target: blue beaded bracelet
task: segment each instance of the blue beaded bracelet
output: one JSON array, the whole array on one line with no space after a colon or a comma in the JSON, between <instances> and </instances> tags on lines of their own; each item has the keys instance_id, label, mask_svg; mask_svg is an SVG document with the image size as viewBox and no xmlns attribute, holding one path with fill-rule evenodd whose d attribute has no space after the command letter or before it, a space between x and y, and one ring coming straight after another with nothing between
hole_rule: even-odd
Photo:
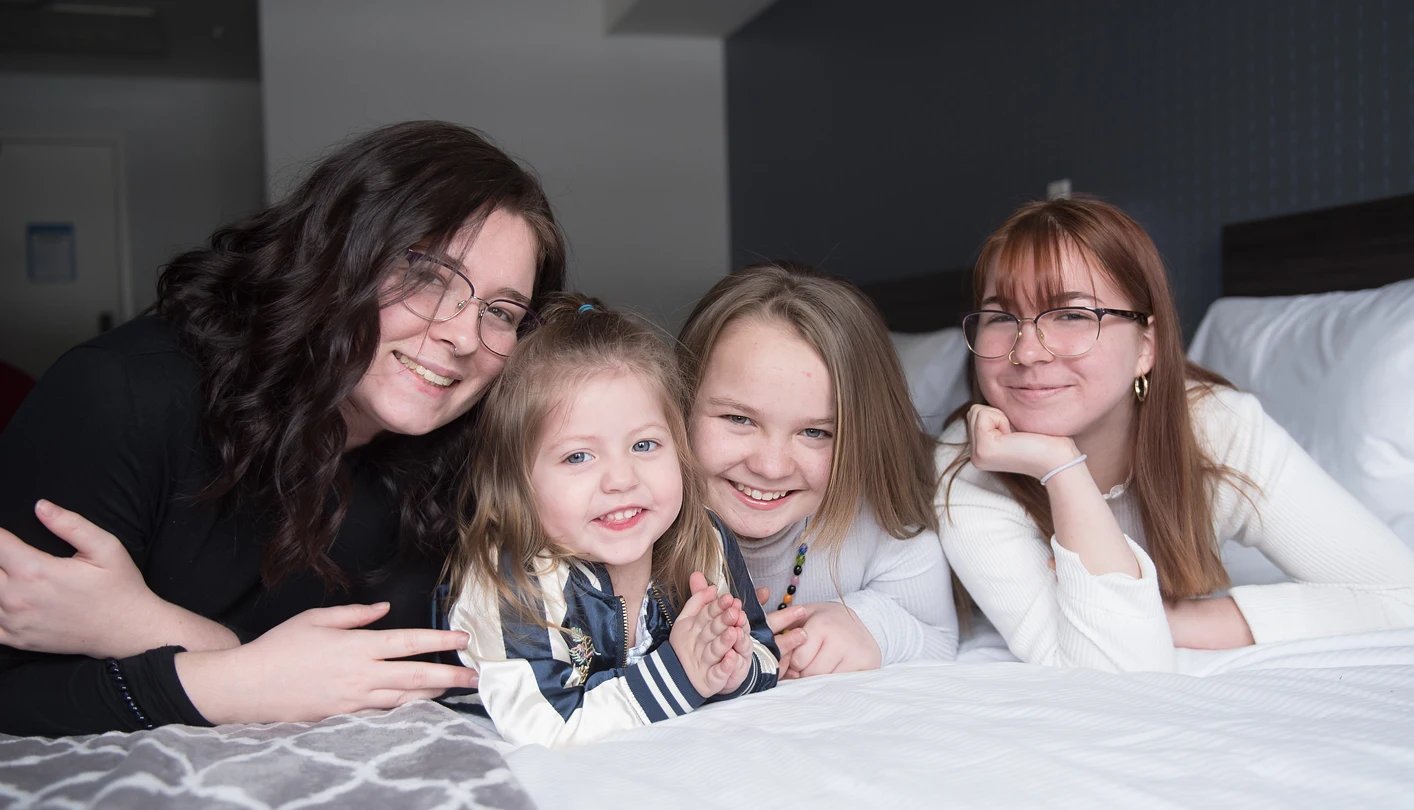
<instances>
[{"instance_id":1,"label":"blue beaded bracelet","mask_svg":"<svg viewBox=\"0 0 1414 810\"><path fill-rule=\"evenodd\" d=\"M143 728L150 730L156 727L152 724L140 709L132 696L118 661L114 658L107 658L106 663L108 673L117 686L124 700Z\"/></svg>"}]
</instances>

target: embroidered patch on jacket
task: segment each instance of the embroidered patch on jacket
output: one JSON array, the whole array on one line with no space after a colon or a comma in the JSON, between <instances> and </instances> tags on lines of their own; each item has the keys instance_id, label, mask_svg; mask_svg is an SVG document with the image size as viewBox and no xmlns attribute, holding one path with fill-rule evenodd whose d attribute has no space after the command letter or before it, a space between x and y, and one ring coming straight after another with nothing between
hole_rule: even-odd
<instances>
[{"instance_id":1,"label":"embroidered patch on jacket","mask_svg":"<svg viewBox=\"0 0 1414 810\"><path fill-rule=\"evenodd\" d=\"M566 630L570 638L569 655L571 665L574 671L566 685L571 687L582 685L587 679L593 659L597 654L592 638L582 630L576 627L571 627Z\"/></svg>"}]
</instances>

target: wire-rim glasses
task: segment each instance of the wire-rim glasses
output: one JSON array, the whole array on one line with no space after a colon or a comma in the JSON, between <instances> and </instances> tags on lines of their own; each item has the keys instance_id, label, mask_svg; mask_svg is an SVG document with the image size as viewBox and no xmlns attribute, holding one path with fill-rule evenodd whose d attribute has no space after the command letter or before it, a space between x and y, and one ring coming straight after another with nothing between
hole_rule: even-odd
<instances>
[{"instance_id":1,"label":"wire-rim glasses","mask_svg":"<svg viewBox=\"0 0 1414 810\"><path fill-rule=\"evenodd\" d=\"M1148 326L1149 314L1134 311L1095 307L1071 306L1046 310L1031 318L1022 318L1006 311L985 309L968 313L963 317L963 330L969 350L982 359L997 359L1008 356L1015 348L1021 336L1023 322L1030 321L1034 324L1038 341L1053 356L1067 358L1082 356L1091 350L1098 341L1102 319L1107 315L1134 321L1143 326Z\"/></svg>"},{"instance_id":2,"label":"wire-rim glasses","mask_svg":"<svg viewBox=\"0 0 1414 810\"><path fill-rule=\"evenodd\" d=\"M538 316L525 303L507 299L484 300L476 296L474 285L461 271L443 259L409 248L404 255L405 263L399 296L401 304L418 317L433 323L442 323L458 316L473 302L477 303L478 338L486 349L501 357L509 357L521 336L532 330L539 321Z\"/></svg>"}]
</instances>

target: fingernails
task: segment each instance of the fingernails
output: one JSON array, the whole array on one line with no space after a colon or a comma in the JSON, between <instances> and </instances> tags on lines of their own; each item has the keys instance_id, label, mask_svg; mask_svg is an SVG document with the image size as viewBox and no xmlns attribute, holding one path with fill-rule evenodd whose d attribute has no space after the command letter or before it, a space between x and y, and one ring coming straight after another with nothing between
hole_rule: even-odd
<instances>
[{"instance_id":1,"label":"fingernails","mask_svg":"<svg viewBox=\"0 0 1414 810\"><path fill-rule=\"evenodd\" d=\"M41 499L36 503L35 510L38 516L45 518L52 517L55 513L55 509L54 505L46 500Z\"/></svg>"},{"instance_id":2,"label":"fingernails","mask_svg":"<svg viewBox=\"0 0 1414 810\"><path fill-rule=\"evenodd\" d=\"M464 647L468 645L470 640L470 637L468 633L459 631L456 635L459 646Z\"/></svg>"}]
</instances>

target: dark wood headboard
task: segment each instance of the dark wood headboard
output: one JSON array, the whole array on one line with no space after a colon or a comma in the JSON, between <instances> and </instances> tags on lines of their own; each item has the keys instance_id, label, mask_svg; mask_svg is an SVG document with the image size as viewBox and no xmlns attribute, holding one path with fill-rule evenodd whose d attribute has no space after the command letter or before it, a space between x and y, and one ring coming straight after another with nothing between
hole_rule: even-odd
<instances>
[{"instance_id":1,"label":"dark wood headboard","mask_svg":"<svg viewBox=\"0 0 1414 810\"><path fill-rule=\"evenodd\" d=\"M1268 296L1293 295L1373 288L1414 277L1414 194L1410 194L1291 215L1224 226L1222 230L1223 296Z\"/></svg>"},{"instance_id":2,"label":"dark wood headboard","mask_svg":"<svg viewBox=\"0 0 1414 810\"><path fill-rule=\"evenodd\" d=\"M951 327L960 327L962 315L973 309L972 269L968 267L941 271L921 276L888 280L859 285L862 291L874 301L891 331L909 333L925 333Z\"/></svg>"}]
</instances>

